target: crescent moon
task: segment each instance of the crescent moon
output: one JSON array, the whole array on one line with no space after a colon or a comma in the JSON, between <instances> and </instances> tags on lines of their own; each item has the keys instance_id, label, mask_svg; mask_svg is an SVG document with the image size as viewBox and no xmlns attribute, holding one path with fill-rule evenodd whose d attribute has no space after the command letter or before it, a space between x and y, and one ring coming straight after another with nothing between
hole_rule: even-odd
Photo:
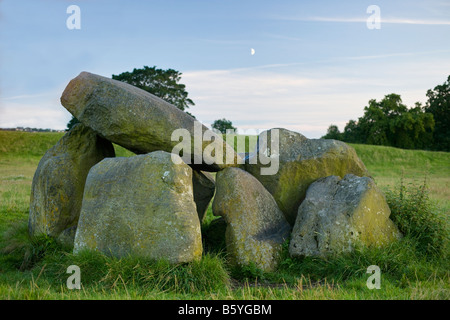
<instances>
[{"instance_id":1,"label":"crescent moon","mask_svg":"<svg viewBox=\"0 0 450 320\"><path fill-rule=\"evenodd\" d=\"M252 47L251 49L251 55L254 55L255 53L255 51Z\"/></svg>"}]
</instances>

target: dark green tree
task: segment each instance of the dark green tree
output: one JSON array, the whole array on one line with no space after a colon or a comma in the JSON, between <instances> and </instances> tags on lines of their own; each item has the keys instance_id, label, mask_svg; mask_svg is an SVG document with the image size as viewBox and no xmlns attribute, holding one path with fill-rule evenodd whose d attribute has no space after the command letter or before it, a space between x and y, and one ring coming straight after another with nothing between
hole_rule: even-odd
<instances>
[{"instance_id":1,"label":"dark green tree","mask_svg":"<svg viewBox=\"0 0 450 320\"><path fill-rule=\"evenodd\" d=\"M226 134L226 130L228 129L235 130L237 129L232 125L232 122L223 118L224 119L219 119L214 121L212 125L212 128L217 130L221 132L222 134Z\"/></svg>"},{"instance_id":2,"label":"dark green tree","mask_svg":"<svg viewBox=\"0 0 450 320\"><path fill-rule=\"evenodd\" d=\"M450 74L444 84L436 86L433 90L428 90L426 95L428 99L425 106L425 111L434 115L435 127L433 137L433 149L445 151L450 151Z\"/></svg>"},{"instance_id":3,"label":"dark green tree","mask_svg":"<svg viewBox=\"0 0 450 320\"><path fill-rule=\"evenodd\" d=\"M328 129L327 130L327 134L322 137L322 139L327 139L342 140L342 134L339 130L339 128L335 125L330 125Z\"/></svg>"},{"instance_id":4,"label":"dark green tree","mask_svg":"<svg viewBox=\"0 0 450 320\"><path fill-rule=\"evenodd\" d=\"M151 67L145 66L141 69L135 69L131 72L124 72L118 75L112 75L113 79L125 82L144 90L158 97L175 106L183 111L196 104L188 97L188 93L184 84L180 83L182 73L173 69L169 69L165 70L156 68L156 66Z\"/></svg>"},{"instance_id":5,"label":"dark green tree","mask_svg":"<svg viewBox=\"0 0 450 320\"><path fill-rule=\"evenodd\" d=\"M379 102L374 99L370 100L368 105L364 109L364 115L357 120L359 121L350 120L345 127L344 131L341 135L343 141L354 143L361 143L379 145L391 146L410 149L428 149L431 145L434 126L433 114L425 112L424 108L418 102L414 107L409 109L402 102L400 95L392 93L387 95Z\"/></svg>"},{"instance_id":6,"label":"dark green tree","mask_svg":"<svg viewBox=\"0 0 450 320\"><path fill-rule=\"evenodd\" d=\"M342 140L351 143L365 143L365 138L362 133L361 129L357 121L353 120L350 120L346 125L342 134Z\"/></svg>"},{"instance_id":7,"label":"dark green tree","mask_svg":"<svg viewBox=\"0 0 450 320\"><path fill-rule=\"evenodd\" d=\"M76 118L73 116L72 116L71 120L68 122L66 131L68 131L76 124L81 122Z\"/></svg>"}]
</instances>

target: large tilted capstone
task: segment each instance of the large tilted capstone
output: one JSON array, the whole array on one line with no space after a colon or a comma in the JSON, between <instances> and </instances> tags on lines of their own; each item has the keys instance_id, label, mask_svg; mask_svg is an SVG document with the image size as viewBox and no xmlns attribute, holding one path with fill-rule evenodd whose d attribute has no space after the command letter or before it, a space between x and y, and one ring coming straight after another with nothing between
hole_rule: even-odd
<instances>
[{"instance_id":1,"label":"large tilted capstone","mask_svg":"<svg viewBox=\"0 0 450 320\"><path fill-rule=\"evenodd\" d=\"M56 145L47 151L40 161L33 178L31 190L29 218L29 232L31 236L42 234L57 237L67 229L76 228L80 212L86 178L91 167L106 157L115 157L114 149L111 143L97 135L93 130L81 124L77 124L58 141ZM71 234L68 230L65 234Z\"/></svg>"},{"instance_id":2,"label":"large tilted capstone","mask_svg":"<svg viewBox=\"0 0 450 320\"><path fill-rule=\"evenodd\" d=\"M264 186L274 197L279 207L284 213L289 223L294 224L299 206L305 197L306 191L310 184L320 178L334 175L342 177L349 173L359 176L367 176L368 172L364 164L358 157L354 149L341 141L322 139L309 139L298 133L280 128L261 133L258 139L257 150L251 154L243 167L260 181ZM266 175L262 174L261 168L270 166L261 163L259 159L260 153L265 154L270 157L273 165L276 158L279 162L278 170ZM274 134L278 134L279 145L275 152L271 142L275 140Z\"/></svg>"},{"instance_id":3,"label":"large tilted capstone","mask_svg":"<svg viewBox=\"0 0 450 320\"><path fill-rule=\"evenodd\" d=\"M300 206L291 238L289 250L290 254L295 257L306 256L324 256L352 251L358 245L380 247L399 239L401 235L394 223L389 219L390 211L384 196L370 177L358 177L349 173L342 179L336 176L319 179L308 188L305 199Z\"/></svg>"},{"instance_id":4,"label":"large tilted capstone","mask_svg":"<svg viewBox=\"0 0 450 320\"><path fill-rule=\"evenodd\" d=\"M202 134L206 131L212 133L208 128L196 122L194 118L163 100L145 91L126 83L86 72L82 72L68 84L62 95L61 100L62 105L80 121L97 132L105 138L136 153L141 154L159 150L170 152L184 140L176 135L176 141L172 141L172 134L177 130L182 130L189 135L188 150L183 150L183 156L191 159L192 168L208 171L217 171L229 166L236 166L238 162L238 157L233 148L223 141L221 136L213 134L214 138L206 137L204 140ZM223 157L215 156L210 148L205 151L213 139L222 149Z\"/></svg>"},{"instance_id":5,"label":"large tilted capstone","mask_svg":"<svg viewBox=\"0 0 450 320\"><path fill-rule=\"evenodd\" d=\"M75 238L74 251L76 253L84 249L92 249L117 257L131 255L154 259L165 259L172 263L182 263L200 259L202 252L202 245L199 219L193 197L192 169L184 163L174 164L171 159L171 154L163 151L158 151L147 154L124 158L105 159L92 168L87 178L79 223Z\"/></svg>"},{"instance_id":6,"label":"large tilted capstone","mask_svg":"<svg viewBox=\"0 0 450 320\"><path fill-rule=\"evenodd\" d=\"M225 237L226 237L227 252L231 263L239 265L246 265L253 264L262 270L271 271L275 269L281 252L283 242L289 237L290 226L279 209L274 199L258 180L243 170L236 168L228 168L216 173L216 194L213 201L213 214L224 218L227 224Z\"/></svg>"}]
</instances>

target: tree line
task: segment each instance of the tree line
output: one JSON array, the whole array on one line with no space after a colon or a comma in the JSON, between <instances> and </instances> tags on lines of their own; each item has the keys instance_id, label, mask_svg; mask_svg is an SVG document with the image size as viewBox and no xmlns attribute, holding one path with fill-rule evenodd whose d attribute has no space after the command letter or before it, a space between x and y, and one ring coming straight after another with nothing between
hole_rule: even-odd
<instances>
[{"instance_id":1,"label":"tree line","mask_svg":"<svg viewBox=\"0 0 450 320\"><path fill-rule=\"evenodd\" d=\"M447 81L427 91L427 101L425 105L416 102L414 107L409 108L403 103L400 95L394 93L386 95L380 102L372 98L365 108L363 116L355 120L348 121L342 133L336 125L330 125L326 135L321 138L339 140L350 143L355 143L390 146L407 149L420 149L442 151L450 151L450 75Z\"/></svg>"}]
</instances>

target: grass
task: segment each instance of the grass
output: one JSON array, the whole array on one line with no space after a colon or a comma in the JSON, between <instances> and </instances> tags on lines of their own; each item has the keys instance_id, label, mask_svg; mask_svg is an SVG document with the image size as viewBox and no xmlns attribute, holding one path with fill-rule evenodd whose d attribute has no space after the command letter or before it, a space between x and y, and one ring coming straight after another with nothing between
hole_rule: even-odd
<instances>
[{"instance_id":1,"label":"grass","mask_svg":"<svg viewBox=\"0 0 450 320\"><path fill-rule=\"evenodd\" d=\"M202 226L205 253L201 261L173 266L163 261L155 262L133 257L117 259L90 252L74 255L69 248L65 248L48 237L29 238L27 228L30 188L34 172L41 156L61 138L61 133L0 132L0 299L251 299L450 299L448 243L448 216L450 197L450 153L406 150L378 146L352 145L368 168L377 183L385 192L392 211L391 217L404 233L403 240L382 249L360 248L351 253L324 259L315 258L291 259L288 254L288 242L284 244L283 256L277 272L265 273L251 265L240 268L231 267L227 262L223 238L223 225L217 223L210 206ZM66 287L67 269L69 265L78 265L82 273L82 290L70 290ZM369 265L378 265L382 271L382 289L370 291L366 286L368 275L366 271ZM116 156L130 156L132 153L116 145Z\"/></svg>"},{"instance_id":2,"label":"grass","mask_svg":"<svg viewBox=\"0 0 450 320\"><path fill-rule=\"evenodd\" d=\"M408 150L382 146L360 145L356 145L352 144L358 155L367 167L374 178L378 186L386 190L396 185L402 180L405 184L412 183L418 184L425 181L430 191L430 198L445 212L450 212L450 153L446 152L436 152L417 150Z\"/></svg>"}]
</instances>

